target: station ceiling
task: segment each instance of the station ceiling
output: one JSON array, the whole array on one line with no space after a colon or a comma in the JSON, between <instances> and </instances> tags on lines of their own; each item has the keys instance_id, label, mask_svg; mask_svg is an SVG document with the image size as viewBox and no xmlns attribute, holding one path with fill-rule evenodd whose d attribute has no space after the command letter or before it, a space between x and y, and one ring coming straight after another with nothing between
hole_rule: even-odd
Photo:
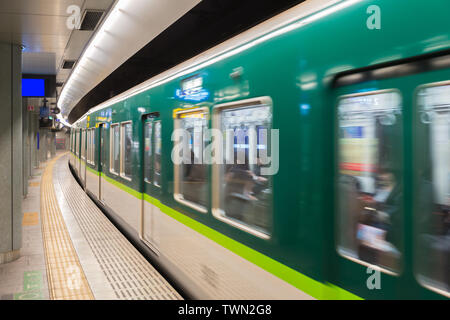
<instances>
[{"instance_id":1,"label":"station ceiling","mask_svg":"<svg viewBox=\"0 0 450 320\"><path fill-rule=\"evenodd\" d=\"M61 110L70 122L74 122L89 109L110 98L226 40L287 9L305 0L184 0L128 0L124 2L132 6L133 11L127 12L132 22L125 26L116 27L123 41L116 41L113 47L109 44L95 52L96 61L77 73L83 75L82 80L78 81L71 95L67 110ZM23 55L22 72L26 74L55 75L57 84L57 100L60 96L62 89L75 69L62 67L65 62L78 62L84 54L87 46L95 37L96 33L114 9L119 0L0 0L0 41L14 43L23 46ZM84 19L86 12L101 12L100 18L94 29L83 30L80 26L69 28L68 21L73 13L68 9L72 6L80 8L81 18Z\"/></svg>"},{"instance_id":2,"label":"station ceiling","mask_svg":"<svg viewBox=\"0 0 450 320\"><path fill-rule=\"evenodd\" d=\"M203 0L161 33L125 62L82 98L71 111L67 121L73 123L91 108L164 71L260 23L304 1L305 0L248 0L244 1L238 0Z\"/></svg>"},{"instance_id":3,"label":"station ceiling","mask_svg":"<svg viewBox=\"0 0 450 320\"><path fill-rule=\"evenodd\" d=\"M22 73L27 74L56 75L56 83L64 83L72 70L62 68L64 60L75 61L79 58L85 46L93 34L94 30L80 30L76 28L69 28L67 22L73 12L67 10L72 6L80 8L81 15L88 9L103 12L102 17L106 15L115 0L0 0L0 41L17 44L23 46L23 52Z\"/></svg>"}]
</instances>

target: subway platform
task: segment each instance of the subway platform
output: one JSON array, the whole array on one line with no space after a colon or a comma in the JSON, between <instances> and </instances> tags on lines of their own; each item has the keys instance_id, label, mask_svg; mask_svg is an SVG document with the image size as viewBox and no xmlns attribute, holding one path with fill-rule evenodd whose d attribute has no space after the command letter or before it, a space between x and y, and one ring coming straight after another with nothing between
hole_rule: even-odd
<instances>
[{"instance_id":1,"label":"subway platform","mask_svg":"<svg viewBox=\"0 0 450 320\"><path fill-rule=\"evenodd\" d=\"M23 244L20 258L10 263L0 265L0 300L178 300L183 298L133 246L108 219L82 189L73 176L68 166L68 153L60 153L54 158L42 164L35 172L29 183L29 193L22 206L23 212L22 229Z\"/></svg>"}]
</instances>

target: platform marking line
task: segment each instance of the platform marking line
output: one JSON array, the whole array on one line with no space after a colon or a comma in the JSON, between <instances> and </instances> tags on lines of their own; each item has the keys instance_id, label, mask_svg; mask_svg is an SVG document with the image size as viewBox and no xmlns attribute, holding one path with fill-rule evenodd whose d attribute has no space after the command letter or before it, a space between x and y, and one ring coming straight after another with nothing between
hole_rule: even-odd
<instances>
[{"instance_id":1,"label":"platform marking line","mask_svg":"<svg viewBox=\"0 0 450 320\"><path fill-rule=\"evenodd\" d=\"M37 270L38 271L28 271L24 272L23 288L23 292L14 294L13 299L16 300L43 300L43 294L42 290L43 282L43 275L41 271Z\"/></svg>"},{"instance_id":2,"label":"platform marking line","mask_svg":"<svg viewBox=\"0 0 450 320\"><path fill-rule=\"evenodd\" d=\"M62 160L56 165L54 174L59 183L68 205L95 257L116 298L120 300L178 300L183 299L156 270L109 220L79 185L70 171L66 161Z\"/></svg>"},{"instance_id":3,"label":"platform marking line","mask_svg":"<svg viewBox=\"0 0 450 320\"><path fill-rule=\"evenodd\" d=\"M53 168L56 161L66 154L61 154L50 161L42 175L41 190L41 224L49 290L51 300L94 300L94 296L82 268L68 231L57 201L53 185Z\"/></svg>"},{"instance_id":4,"label":"platform marking line","mask_svg":"<svg viewBox=\"0 0 450 320\"><path fill-rule=\"evenodd\" d=\"M37 212L25 212L22 221L22 226L35 226L39 224L39 216Z\"/></svg>"}]
</instances>

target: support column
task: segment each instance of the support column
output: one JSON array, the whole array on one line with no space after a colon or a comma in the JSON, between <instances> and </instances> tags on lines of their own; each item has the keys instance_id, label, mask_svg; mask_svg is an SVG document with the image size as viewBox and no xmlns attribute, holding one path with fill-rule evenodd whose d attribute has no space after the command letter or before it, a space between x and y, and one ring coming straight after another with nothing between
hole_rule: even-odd
<instances>
[{"instance_id":1,"label":"support column","mask_svg":"<svg viewBox=\"0 0 450 320\"><path fill-rule=\"evenodd\" d=\"M47 160L48 151L47 146L48 145L47 138L47 134L48 130L46 129L40 129L38 130L39 134L39 162L42 163L46 162Z\"/></svg>"},{"instance_id":2,"label":"support column","mask_svg":"<svg viewBox=\"0 0 450 320\"><path fill-rule=\"evenodd\" d=\"M71 132L67 131L65 133L65 151L69 151L70 149L70 133Z\"/></svg>"},{"instance_id":3,"label":"support column","mask_svg":"<svg viewBox=\"0 0 450 320\"><path fill-rule=\"evenodd\" d=\"M23 147L23 176L22 174L23 182L23 196L26 197L28 193L28 179L30 175L30 152L29 154L30 146L30 138L28 133L29 131L29 120L27 107L27 103L26 99L23 99L22 108L22 125Z\"/></svg>"},{"instance_id":4,"label":"support column","mask_svg":"<svg viewBox=\"0 0 450 320\"><path fill-rule=\"evenodd\" d=\"M38 147L39 141L39 135L38 137L39 129L39 114L35 113L31 113L31 133L32 141L31 145L32 165L32 169L39 168L39 164L40 160Z\"/></svg>"},{"instance_id":5,"label":"support column","mask_svg":"<svg viewBox=\"0 0 450 320\"><path fill-rule=\"evenodd\" d=\"M3 43L0 43L0 96L2 116L0 118L0 208L0 264L9 262L17 259L20 255L20 250L22 243L22 228L21 224L22 218L22 204L23 186L22 173L23 169L22 162L22 124L21 79L21 56L22 52L20 46Z\"/></svg>"},{"instance_id":6,"label":"support column","mask_svg":"<svg viewBox=\"0 0 450 320\"><path fill-rule=\"evenodd\" d=\"M50 138L51 143L50 148L51 152L51 156L52 158L56 156L56 132L50 132L50 134L51 140Z\"/></svg>"}]
</instances>

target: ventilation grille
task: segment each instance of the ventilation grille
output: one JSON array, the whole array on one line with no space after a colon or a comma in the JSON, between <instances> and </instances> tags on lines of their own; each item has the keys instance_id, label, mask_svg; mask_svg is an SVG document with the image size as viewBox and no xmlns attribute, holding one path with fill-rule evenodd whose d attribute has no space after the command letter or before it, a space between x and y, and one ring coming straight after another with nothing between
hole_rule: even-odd
<instances>
[{"instance_id":1,"label":"ventilation grille","mask_svg":"<svg viewBox=\"0 0 450 320\"><path fill-rule=\"evenodd\" d=\"M76 60L63 60L62 67L62 69L72 69L74 65L76 62Z\"/></svg>"},{"instance_id":2,"label":"ventilation grille","mask_svg":"<svg viewBox=\"0 0 450 320\"><path fill-rule=\"evenodd\" d=\"M94 31L97 26L103 15L104 11L94 10L86 10L84 13L83 19L82 19L79 30L88 31Z\"/></svg>"}]
</instances>

